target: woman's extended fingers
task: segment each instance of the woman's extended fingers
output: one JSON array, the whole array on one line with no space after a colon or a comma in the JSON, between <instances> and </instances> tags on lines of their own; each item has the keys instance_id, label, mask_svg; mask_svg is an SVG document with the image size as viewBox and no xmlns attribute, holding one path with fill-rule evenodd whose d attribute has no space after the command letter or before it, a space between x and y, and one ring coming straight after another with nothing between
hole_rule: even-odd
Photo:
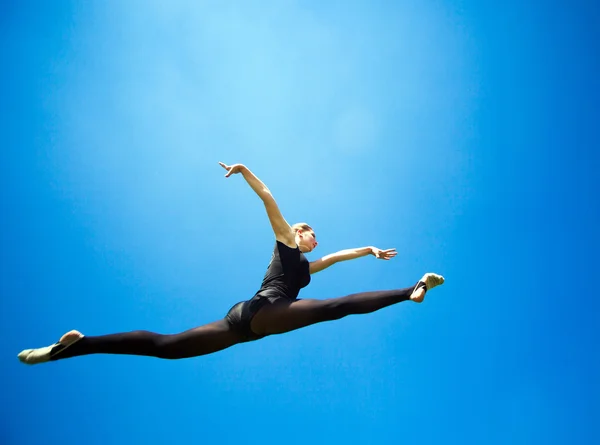
<instances>
[{"instance_id":1,"label":"woman's extended fingers","mask_svg":"<svg viewBox=\"0 0 600 445\"><path fill-rule=\"evenodd\" d=\"M225 176L226 178L230 176L232 173L232 166L229 166L221 162L219 162L219 165L223 167L223 168L227 170L227 174Z\"/></svg>"},{"instance_id":2,"label":"woman's extended fingers","mask_svg":"<svg viewBox=\"0 0 600 445\"><path fill-rule=\"evenodd\" d=\"M396 256L398 254L397 253L396 249L392 248L393 249L380 250L379 253L378 258L386 260L388 260Z\"/></svg>"},{"instance_id":3,"label":"woman's extended fingers","mask_svg":"<svg viewBox=\"0 0 600 445\"><path fill-rule=\"evenodd\" d=\"M235 164L230 166L225 164L221 162L219 162L219 166L220 165L227 170L227 175L226 173L225 177L229 177L230 175L235 174L242 173L242 172L245 167L243 164Z\"/></svg>"}]
</instances>

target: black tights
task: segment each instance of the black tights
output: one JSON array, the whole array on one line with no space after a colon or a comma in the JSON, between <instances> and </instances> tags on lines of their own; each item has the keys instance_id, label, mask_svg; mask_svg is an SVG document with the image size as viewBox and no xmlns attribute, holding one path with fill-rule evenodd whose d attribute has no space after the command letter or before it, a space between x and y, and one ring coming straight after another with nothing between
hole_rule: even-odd
<instances>
[{"instance_id":1,"label":"black tights","mask_svg":"<svg viewBox=\"0 0 600 445\"><path fill-rule=\"evenodd\" d=\"M176 334L166 335L140 330L122 333L97 336L85 336L65 349L59 344L52 352L50 360L57 360L77 356L102 353L107 354L116 354L149 356L166 359L178 359L194 357L204 355L222 350L241 342L242 338L239 333L232 329L225 319Z\"/></svg>"},{"instance_id":2,"label":"black tights","mask_svg":"<svg viewBox=\"0 0 600 445\"><path fill-rule=\"evenodd\" d=\"M51 360L55 360L98 353L149 356L167 359L179 359L199 356L216 352L245 341L246 336L224 319L177 334L164 335L146 331L136 331L99 336L86 336L64 349L60 345L55 347ZM259 310L259 315L252 324L252 329L261 335L280 334L321 322L339 319L348 315L369 313L409 299L416 286L412 286L408 288L388 291L375 291L358 293L339 298L323 300L300 300L269 305Z\"/></svg>"},{"instance_id":3,"label":"black tights","mask_svg":"<svg viewBox=\"0 0 600 445\"><path fill-rule=\"evenodd\" d=\"M416 287L425 284L419 283L418 285L407 288L394 290L362 292L349 295L344 297L321 300L313 300L309 299L290 302L284 300L271 305L266 306L255 316L251 326L255 333L261 335L268 335L281 334L320 322L336 320L350 315L371 313L386 307L409 299Z\"/></svg>"}]
</instances>

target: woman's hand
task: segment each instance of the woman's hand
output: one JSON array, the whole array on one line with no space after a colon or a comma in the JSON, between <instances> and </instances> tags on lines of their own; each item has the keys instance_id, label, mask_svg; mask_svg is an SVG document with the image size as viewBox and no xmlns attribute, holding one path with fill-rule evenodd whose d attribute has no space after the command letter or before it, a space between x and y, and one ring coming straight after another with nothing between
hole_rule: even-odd
<instances>
[{"instance_id":1,"label":"woman's hand","mask_svg":"<svg viewBox=\"0 0 600 445\"><path fill-rule=\"evenodd\" d=\"M396 256L397 254L396 249L393 249L395 248L385 250L379 249L375 247L371 247L371 253L378 259L388 260Z\"/></svg>"},{"instance_id":2,"label":"woman's hand","mask_svg":"<svg viewBox=\"0 0 600 445\"><path fill-rule=\"evenodd\" d=\"M243 164L236 164L229 166L221 162L218 163L223 167L223 168L227 170L227 172L225 176L226 178L233 174L241 173L242 171L245 167Z\"/></svg>"}]
</instances>

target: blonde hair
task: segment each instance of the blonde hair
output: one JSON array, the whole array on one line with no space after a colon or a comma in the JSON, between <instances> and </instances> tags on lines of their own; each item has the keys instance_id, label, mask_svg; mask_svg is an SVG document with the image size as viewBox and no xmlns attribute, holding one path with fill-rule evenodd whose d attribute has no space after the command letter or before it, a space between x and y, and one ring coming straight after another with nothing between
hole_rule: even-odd
<instances>
[{"instance_id":1,"label":"blonde hair","mask_svg":"<svg viewBox=\"0 0 600 445\"><path fill-rule=\"evenodd\" d=\"M301 222L302 223L297 223L291 226L294 235L300 230L313 232L314 234L314 231L311 226L310 227L307 223Z\"/></svg>"}]
</instances>

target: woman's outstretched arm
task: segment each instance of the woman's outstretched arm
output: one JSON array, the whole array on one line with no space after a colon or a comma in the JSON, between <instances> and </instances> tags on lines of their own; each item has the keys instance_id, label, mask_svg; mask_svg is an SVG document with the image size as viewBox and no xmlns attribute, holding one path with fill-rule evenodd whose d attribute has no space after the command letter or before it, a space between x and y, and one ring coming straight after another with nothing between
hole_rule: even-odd
<instances>
[{"instance_id":1,"label":"woman's outstretched arm","mask_svg":"<svg viewBox=\"0 0 600 445\"><path fill-rule=\"evenodd\" d=\"M291 247L295 247L295 243L293 231L281 213L277 204L272 194L266 185L243 164L235 164L230 166L220 162L219 163L222 167L227 170L226 178L234 174L241 173L245 180L260 198L264 204L276 239Z\"/></svg>"},{"instance_id":2,"label":"woman's outstretched arm","mask_svg":"<svg viewBox=\"0 0 600 445\"><path fill-rule=\"evenodd\" d=\"M384 250L371 246L359 248L342 250L332 254L325 256L320 259L310 263L310 273L313 274L323 270L338 262L359 258L368 255L374 255L377 259L389 260L397 255L396 249L388 249Z\"/></svg>"}]
</instances>

